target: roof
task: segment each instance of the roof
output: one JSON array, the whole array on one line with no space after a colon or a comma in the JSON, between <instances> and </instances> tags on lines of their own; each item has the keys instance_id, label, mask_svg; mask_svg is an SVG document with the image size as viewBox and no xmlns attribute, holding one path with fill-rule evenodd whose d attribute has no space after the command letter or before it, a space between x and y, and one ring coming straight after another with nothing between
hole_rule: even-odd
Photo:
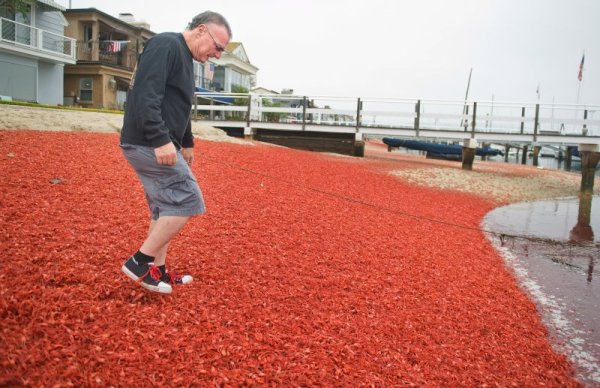
<instances>
[{"instance_id":1,"label":"roof","mask_svg":"<svg viewBox=\"0 0 600 388\"><path fill-rule=\"evenodd\" d=\"M241 42L229 42L226 47L225 50L226 52L231 53L238 47L241 45Z\"/></svg>"},{"instance_id":2,"label":"roof","mask_svg":"<svg viewBox=\"0 0 600 388\"><path fill-rule=\"evenodd\" d=\"M57 3L52 0L37 0L38 3L40 3L44 4L49 7L59 11L63 11L67 10L61 5Z\"/></svg>"},{"instance_id":3,"label":"roof","mask_svg":"<svg viewBox=\"0 0 600 388\"><path fill-rule=\"evenodd\" d=\"M250 60L242 43L240 42L229 42L225 48L225 52L230 55L238 58L242 61L251 64Z\"/></svg>"},{"instance_id":4,"label":"roof","mask_svg":"<svg viewBox=\"0 0 600 388\"><path fill-rule=\"evenodd\" d=\"M279 93L275 91L262 87L256 87L250 90L253 92L259 94L267 94L278 95Z\"/></svg>"},{"instance_id":5,"label":"roof","mask_svg":"<svg viewBox=\"0 0 600 388\"><path fill-rule=\"evenodd\" d=\"M80 13L96 13L102 16L122 25L125 25L135 30L141 31L145 31L153 35L157 34L156 33L143 27L140 27L129 23L119 18L115 17L97 9L92 7L93 8L70 9L66 9L65 14ZM52 0L47 0L50 1Z\"/></svg>"}]
</instances>

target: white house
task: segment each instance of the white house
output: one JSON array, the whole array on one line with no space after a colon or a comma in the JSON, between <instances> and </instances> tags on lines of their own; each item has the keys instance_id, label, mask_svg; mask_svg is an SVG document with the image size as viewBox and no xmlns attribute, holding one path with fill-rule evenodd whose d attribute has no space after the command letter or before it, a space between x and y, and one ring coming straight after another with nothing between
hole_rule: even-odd
<instances>
[{"instance_id":1,"label":"white house","mask_svg":"<svg viewBox=\"0 0 600 388\"><path fill-rule=\"evenodd\" d=\"M210 59L214 66L214 73L212 81L212 90L226 92L235 92L242 88L248 91L256 85L256 74L259 69L250 62L242 43L238 42L230 42L227 46L220 59Z\"/></svg>"},{"instance_id":2,"label":"white house","mask_svg":"<svg viewBox=\"0 0 600 388\"><path fill-rule=\"evenodd\" d=\"M57 105L63 103L63 91L64 65L76 63L76 40L63 35L67 22L63 14L65 8L51 0L0 0L0 94L3 98Z\"/></svg>"},{"instance_id":3,"label":"white house","mask_svg":"<svg viewBox=\"0 0 600 388\"><path fill-rule=\"evenodd\" d=\"M251 89L251 92L256 94L263 95L278 95L279 93L275 91L262 87L255 87Z\"/></svg>"}]
</instances>

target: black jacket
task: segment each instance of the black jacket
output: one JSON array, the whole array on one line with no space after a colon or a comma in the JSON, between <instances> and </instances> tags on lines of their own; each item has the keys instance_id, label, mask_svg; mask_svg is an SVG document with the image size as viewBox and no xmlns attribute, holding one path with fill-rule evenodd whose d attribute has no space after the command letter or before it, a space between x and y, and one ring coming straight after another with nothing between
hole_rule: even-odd
<instances>
[{"instance_id":1,"label":"black jacket","mask_svg":"<svg viewBox=\"0 0 600 388\"><path fill-rule=\"evenodd\" d=\"M172 141L177 148L184 147L193 147L193 136L191 130L191 111L195 86L194 82L193 57L181 33L160 33L148 41L139 60L127 98L123 127L121 133L121 143L148 146L156 148L164 145Z\"/></svg>"}]
</instances>

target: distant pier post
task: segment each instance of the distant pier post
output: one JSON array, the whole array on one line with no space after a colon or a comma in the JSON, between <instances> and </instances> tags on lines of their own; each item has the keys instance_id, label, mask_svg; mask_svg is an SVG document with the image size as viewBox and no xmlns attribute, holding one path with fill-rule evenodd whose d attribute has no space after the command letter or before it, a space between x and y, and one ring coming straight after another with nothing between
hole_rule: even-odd
<instances>
[{"instance_id":1,"label":"distant pier post","mask_svg":"<svg viewBox=\"0 0 600 388\"><path fill-rule=\"evenodd\" d=\"M521 164L526 165L527 163L528 145L523 145L522 149Z\"/></svg>"},{"instance_id":2,"label":"distant pier post","mask_svg":"<svg viewBox=\"0 0 600 388\"><path fill-rule=\"evenodd\" d=\"M525 107L522 107L521 117L520 128L520 133L522 134L524 133L524 129L525 111Z\"/></svg>"},{"instance_id":3,"label":"distant pier post","mask_svg":"<svg viewBox=\"0 0 600 388\"><path fill-rule=\"evenodd\" d=\"M565 153L565 163L564 167L565 171L571 171L572 156L574 147L572 146L567 146Z\"/></svg>"},{"instance_id":4,"label":"distant pier post","mask_svg":"<svg viewBox=\"0 0 600 388\"><path fill-rule=\"evenodd\" d=\"M511 145L506 144L505 147L504 161L507 162L509 161L509 152L511 147L509 146Z\"/></svg>"},{"instance_id":5,"label":"distant pier post","mask_svg":"<svg viewBox=\"0 0 600 388\"><path fill-rule=\"evenodd\" d=\"M246 126L244 129L244 138L247 140L253 140L255 136L255 132L251 126L251 111L252 99L250 95L248 95L247 107L246 116Z\"/></svg>"},{"instance_id":6,"label":"distant pier post","mask_svg":"<svg viewBox=\"0 0 600 388\"><path fill-rule=\"evenodd\" d=\"M244 139L249 140L255 140L256 138L256 133L257 133L255 129L249 126L248 126L244 128Z\"/></svg>"},{"instance_id":7,"label":"distant pier post","mask_svg":"<svg viewBox=\"0 0 600 388\"><path fill-rule=\"evenodd\" d=\"M306 117L307 101L307 97L305 96L303 97L302 106L302 131L305 131L306 127Z\"/></svg>"},{"instance_id":8,"label":"distant pier post","mask_svg":"<svg viewBox=\"0 0 600 388\"><path fill-rule=\"evenodd\" d=\"M355 133L355 139L353 145L353 156L362 157L364 157L365 146L365 142L362 133L358 132L359 133Z\"/></svg>"},{"instance_id":9,"label":"distant pier post","mask_svg":"<svg viewBox=\"0 0 600 388\"><path fill-rule=\"evenodd\" d=\"M474 160L477 146L477 141L471 138L469 139L465 139L463 144L462 151L462 170L472 170Z\"/></svg>"},{"instance_id":10,"label":"distant pier post","mask_svg":"<svg viewBox=\"0 0 600 388\"><path fill-rule=\"evenodd\" d=\"M541 148L542 147L538 145L534 145L533 148L533 166L538 166L539 164L539 155Z\"/></svg>"},{"instance_id":11,"label":"distant pier post","mask_svg":"<svg viewBox=\"0 0 600 388\"><path fill-rule=\"evenodd\" d=\"M562 147L559 147L558 152L558 159L559 165L564 160L564 156Z\"/></svg>"},{"instance_id":12,"label":"distant pier post","mask_svg":"<svg viewBox=\"0 0 600 388\"><path fill-rule=\"evenodd\" d=\"M533 141L536 142L538 141L537 136L538 138L539 122L539 114L540 104L536 104L535 114L534 123L534 128Z\"/></svg>"},{"instance_id":13,"label":"distant pier post","mask_svg":"<svg viewBox=\"0 0 600 388\"><path fill-rule=\"evenodd\" d=\"M420 115L421 107L420 109L421 104L421 100L418 100L415 107L415 113L414 126L417 138L419 137L420 125Z\"/></svg>"},{"instance_id":14,"label":"distant pier post","mask_svg":"<svg viewBox=\"0 0 600 388\"><path fill-rule=\"evenodd\" d=\"M356 126L355 137L353 145L353 156L364 157L365 143L363 135L360 131L361 121L361 114L363 103L359 97L357 101ZM391 148L389 146L387 151L391 152Z\"/></svg>"}]
</instances>

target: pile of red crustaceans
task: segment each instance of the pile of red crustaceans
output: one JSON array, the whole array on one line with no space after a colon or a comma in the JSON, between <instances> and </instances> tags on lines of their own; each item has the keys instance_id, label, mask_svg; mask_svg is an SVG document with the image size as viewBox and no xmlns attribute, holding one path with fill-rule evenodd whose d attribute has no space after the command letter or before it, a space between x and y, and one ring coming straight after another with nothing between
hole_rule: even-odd
<instances>
[{"instance_id":1,"label":"pile of red crustaceans","mask_svg":"<svg viewBox=\"0 0 600 388\"><path fill-rule=\"evenodd\" d=\"M532 385L577 386L567 359L553 350L536 309L479 228L482 217L497 204L471 195L415 186L387 174L390 169L409 168L411 163L364 158L346 158L269 146L196 141L194 170L206 200L207 214L193 218L169 249L168 266L172 272L193 274L194 283L177 286L171 295L158 295L145 290L121 274L120 266L144 241L149 215L141 186L120 152L118 135L78 132L0 131L0 236L3 260L0 275L0 386L300 385L347 386L369 385L382 386Z\"/></svg>"}]
</instances>

